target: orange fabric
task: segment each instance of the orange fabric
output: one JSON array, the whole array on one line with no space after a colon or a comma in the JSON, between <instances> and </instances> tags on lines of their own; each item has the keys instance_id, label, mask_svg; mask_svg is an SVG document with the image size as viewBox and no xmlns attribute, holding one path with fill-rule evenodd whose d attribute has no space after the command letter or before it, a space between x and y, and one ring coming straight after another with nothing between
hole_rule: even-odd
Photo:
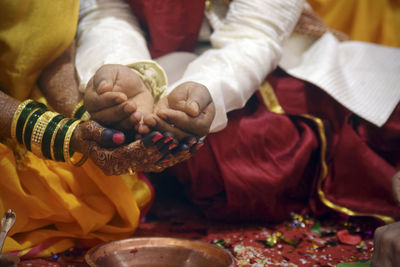
<instances>
[{"instance_id":1,"label":"orange fabric","mask_svg":"<svg viewBox=\"0 0 400 267\"><path fill-rule=\"evenodd\" d=\"M400 47L400 0L335 0L308 0L309 3L317 13L319 13L327 24L331 27L347 34L353 40L372 42L389 46Z\"/></svg>"},{"instance_id":2,"label":"orange fabric","mask_svg":"<svg viewBox=\"0 0 400 267\"><path fill-rule=\"evenodd\" d=\"M89 160L81 167L74 167L64 163L41 159L9 140L3 140L0 144L0 215L9 209L13 209L17 216L16 222L5 242L4 252L19 251L20 256L26 253L31 256L49 256L73 246L77 240L93 240L108 241L127 237L131 235L139 223L141 211L147 206L152 197L151 188L136 174L129 176L106 176ZM44 67L62 53L74 39L78 17L79 0L63 1L45 1L5 0L0 3L0 86L10 95L21 100L31 97L37 99L40 95L35 85L37 78Z\"/></svg>"}]
</instances>

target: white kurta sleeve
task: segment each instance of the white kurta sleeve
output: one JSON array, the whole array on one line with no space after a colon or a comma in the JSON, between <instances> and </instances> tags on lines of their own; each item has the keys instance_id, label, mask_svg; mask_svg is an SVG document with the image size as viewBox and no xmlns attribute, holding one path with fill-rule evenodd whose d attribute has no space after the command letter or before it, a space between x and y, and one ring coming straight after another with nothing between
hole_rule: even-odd
<instances>
[{"instance_id":1,"label":"white kurta sleeve","mask_svg":"<svg viewBox=\"0 0 400 267\"><path fill-rule=\"evenodd\" d=\"M252 94L256 91L268 73L276 67L281 57L281 47L283 42L291 33L301 13L304 4L304 0L232 0L227 15L222 24L211 35L212 48L206 51L189 65L182 78L167 89L170 91L177 85L187 81L193 81L203 84L208 88L216 106L216 116L211 126L211 131L215 132L224 128L227 123L227 112L243 107Z\"/></svg>"},{"instance_id":2,"label":"white kurta sleeve","mask_svg":"<svg viewBox=\"0 0 400 267\"><path fill-rule=\"evenodd\" d=\"M146 44L146 40L140 28L139 23L127 3L121 0L80 0L80 13L77 37L76 68L81 81L81 89L85 88L87 83L97 70L104 64L120 64L127 65L135 69L141 73L144 79L152 80L157 82L164 79L162 82L166 84L166 76L163 70L156 62L152 61Z\"/></svg>"}]
</instances>

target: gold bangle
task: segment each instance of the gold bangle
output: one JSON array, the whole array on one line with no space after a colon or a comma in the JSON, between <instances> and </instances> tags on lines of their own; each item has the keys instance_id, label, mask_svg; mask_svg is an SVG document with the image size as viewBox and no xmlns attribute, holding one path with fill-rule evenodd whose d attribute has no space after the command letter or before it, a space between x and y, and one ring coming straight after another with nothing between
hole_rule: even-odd
<instances>
[{"instance_id":1,"label":"gold bangle","mask_svg":"<svg viewBox=\"0 0 400 267\"><path fill-rule=\"evenodd\" d=\"M16 140L16 134L17 122L22 111L28 103L33 102L33 100L29 99L19 104L19 105L16 111L13 116L12 120L11 129L11 135L12 139Z\"/></svg>"},{"instance_id":2,"label":"gold bangle","mask_svg":"<svg viewBox=\"0 0 400 267\"><path fill-rule=\"evenodd\" d=\"M35 112L41 109L40 107L36 107L38 108L34 108L27 117L27 118L23 127L22 135L23 137L23 142L22 144L26 147L25 137L25 133L27 125L30 119Z\"/></svg>"},{"instance_id":3,"label":"gold bangle","mask_svg":"<svg viewBox=\"0 0 400 267\"><path fill-rule=\"evenodd\" d=\"M50 149L51 159L56 160L55 158L54 151L54 145L55 139L60 128L63 125L70 119L68 118L64 118L58 123L55 129L51 138L50 147Z\"/></svg>"},{"instance_id":4,"label":"gold bangle","mask_svg":"<svg viewBox=\"0 0 400 267\"><path fill-rule=\"evenodd\" d=\"M82 102L81 100L76 106L73 111L71 117L74 118L80 119L84 121L85 121L89 120L91 116L90 116L89 112L85 109L83 100Z\"/></svg>"},{"instance_id":5,"label":"gold bangle","mask_svg":"<svg viewBox=\"0 0 400 267\"><path fill-rule=\"evenodd\" d=\"M43 157L42 150L41 146L44 133L47 126L51 119L58 115L58 113L50 111L47 111L41 115L35 124L33 128L32 134L31 137L31 152L40 157Z\"/></svg>"},{"instance_id":6,"label":"gold bangle","mask_svg":"<svg viewBox=\"0 0 400 267\"><path fill-rule=\"evenodd\" d=\"M63 148L64 158L67 163L71 165L79 166L83 164L86 161L87 157L86 155L83 155L81 159L76 163L72 162L70 154L70 143L72 135L75 129L82 121L83 120L78 120L74 122L73 122L68 129L66 134L65 136Z\"/></svg>"}]
</instances>

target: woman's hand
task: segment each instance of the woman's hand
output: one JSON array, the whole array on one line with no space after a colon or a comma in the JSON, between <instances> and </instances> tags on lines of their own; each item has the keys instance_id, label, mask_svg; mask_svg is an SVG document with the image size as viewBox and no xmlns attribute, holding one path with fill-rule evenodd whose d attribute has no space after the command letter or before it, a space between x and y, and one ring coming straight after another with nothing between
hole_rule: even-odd
<instances>
[{"instance_id":1,"label":"woman's hand","mask_svg":"<svg viewBox=\"0 0 400 267\"><path fill-rule=\"evenodd\" d=\"M153 172L159 172L177 163L189 158L201 145L196 138L187 144L185 143L179 144L177 140L169 133L162 134L158 132L153 132L147 135L143 139L127 144L122 144L125 140L123 134L117 131L104 128L94 121L90 120L79 125L74 132L71 141L71 149L89 156L98 167L107 175L118 175L134 171Z\"/></svg>"}]
</instances>

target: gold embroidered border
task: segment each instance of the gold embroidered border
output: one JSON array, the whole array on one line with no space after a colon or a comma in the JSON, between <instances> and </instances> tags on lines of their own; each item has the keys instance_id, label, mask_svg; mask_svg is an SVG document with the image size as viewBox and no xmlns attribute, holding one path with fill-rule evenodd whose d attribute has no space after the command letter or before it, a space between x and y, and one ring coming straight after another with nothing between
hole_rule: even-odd
<instances>
[{"instance_id":1,"label":"gold embroidered border","mask_svg":"<svg viewBox=\"0 0 400 267\"><path fill-rule=\"evenodd\" d=\"M259 90L264 102L265 106L272 112L279 114L284 114L285 112L279 103L279 102L273 89L269 82L264 82L260 86Z\"/></svg>"},{"instance_id":2,"label":"gold embroidered border","mask_svg":"<svg viewBox=\"0 0 400 267\"><path fill-rule=\"evenodd\" d=\"M321 147L320 151L321 163L321 173L318 182L317 189L318 195L323 204L332 209L343 213L350 216L367 216L376 218L382 221L387 224L394 222L394 219L391 217L383 215L370 213L362 213L353 211L345 207L336 204L329 200L324 192L322 188L323 183L327 177L328 173L328 167L326 161L327 146L327 142L324 127L322 120L317 117L307 114L303 114L302 117L312 120L317 126L318 132L320 139ZM259 90L264 102L265 106L272 112L280 114L284 114L285 113L283 109L280 105L275 93L272 87L268 82L264 82L260 87Z\"/></svg>"}]
</instances>

